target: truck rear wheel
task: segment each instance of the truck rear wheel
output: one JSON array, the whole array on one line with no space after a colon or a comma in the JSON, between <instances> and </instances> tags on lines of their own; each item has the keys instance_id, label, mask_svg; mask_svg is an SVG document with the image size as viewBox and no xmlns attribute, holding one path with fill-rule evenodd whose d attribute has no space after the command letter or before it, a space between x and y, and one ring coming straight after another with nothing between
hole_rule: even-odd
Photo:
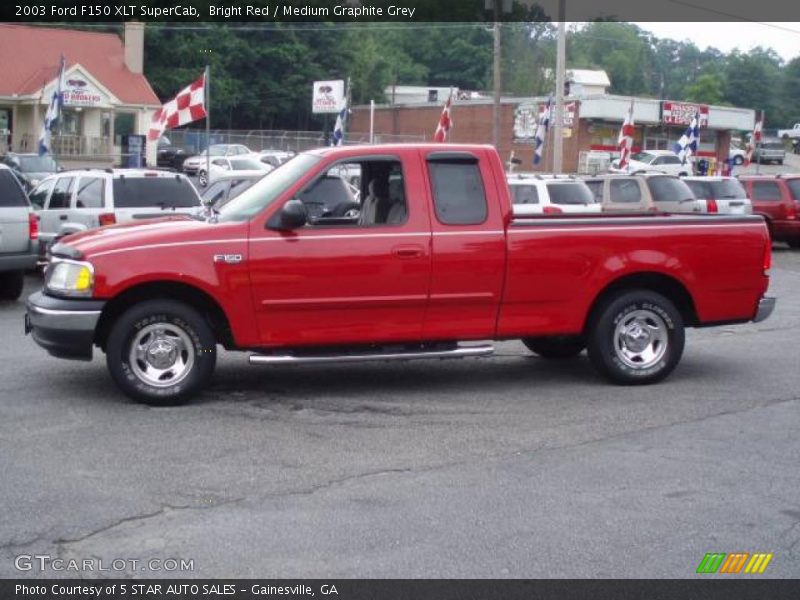
<instances>
[{"instance_id":1,"label":"truck rear wheel","mask_svg":"<svg viewBox=\"0 0 800 600\"><path fill-rule=\"evenodd\" d=\"M589 357L596 369L615 383L626 385L649 384L662 380L674 369L682 356L685 340L683 320L680 313L671 301L657 293L646 290L633 290L616 294L599 308L588 332L587 343Z\"/></svg>"},{"instance_id":2,"label":"truck rear wheel","mask_svg":"<svg viewBox=\"0 0 800 600\"><path fill-rule=\"evenodd\" d=\"M200 313L189 305L171 300L151 300L135 305L119 317L112 327L107 344L107 366L116 384L131 398L147 404L162 406L179 404L188 400L209 382L214 370L216 361L216 342L212 329Z\"/></svg>"},{"instance_id":3,"label":"truck rear wheel","mask_svg":"<svg viewBox=\"0 0 800 600\"><path fill-rule=\"evenodd\" d=\"M553 336L555 337L527 338L522 339L522 343L532 352L546 359L565 359L574 357L581 353L585 347L585 342L582 338L569 336Z\"/></svg>"}]
</instances>

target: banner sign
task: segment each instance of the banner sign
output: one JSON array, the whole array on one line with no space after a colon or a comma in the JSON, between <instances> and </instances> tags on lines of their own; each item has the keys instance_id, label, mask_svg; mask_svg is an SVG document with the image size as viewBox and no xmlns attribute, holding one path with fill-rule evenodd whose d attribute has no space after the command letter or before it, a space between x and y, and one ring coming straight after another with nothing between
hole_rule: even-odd
<instances>
[{"instance_id":1,"label":"banner sign","mask_svg":"<svg viewBox=\"0 0 800 600\"><path fill-rule=\"evenodd\" d=\"M689 125L696 112L700 114L699 125L702 129L708 127L709 106L707 105L667 101L663 101L661 109L662 117L662 123L665 125Z\"/></svg>"},{"instance_id":2,"label":"banner sign","mask_svg":"<svg viewBox=\"0 0 800 600\"><path fill-rule=\"evenodd\" d=\"M345 85L343 80L335 80L331 81L318 81L313 83L312 100L312 112L316 114L333 113L339 113L344 106L345 100L345 93L344 89Z\"/></svg>"},{"instance_id":3,"label":"banner sign","mask_svg":"<svg viewBox=\"0 0 800 600\"><path fill-rule=\"evenodd\" d=\"M515 141L532 141L535 136L538 120L545 112L547 105L546 103L539 104L525 103L518 105L515 111L513 130L513 137ZM577 101L564 104L563 126L570 129L574 124L577 107ZM555 106L552 107L551 124L554 120ZM563 135L568 138L568 133Z\"/></svg>"}]
</instances>

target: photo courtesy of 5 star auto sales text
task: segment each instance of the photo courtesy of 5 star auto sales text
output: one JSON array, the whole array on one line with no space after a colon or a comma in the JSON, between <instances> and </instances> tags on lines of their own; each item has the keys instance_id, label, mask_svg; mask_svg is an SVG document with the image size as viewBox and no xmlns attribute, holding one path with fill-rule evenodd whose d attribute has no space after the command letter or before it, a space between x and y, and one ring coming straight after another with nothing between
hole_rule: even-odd
<instances>
[{"instance_id":1,"label":"photo courtesy of 5 star auto sales text","mask_svg":"<svg viewBox=\"0 0 800 600\"><path fill-rule=\"evenodd\" d=\"M625 2L618 0L94 0L16 0L0 8L0 600L236 600L279 599L404 600L790 599L800 598L800 359L800 6L776 0Z\"/></svg>"}]
</instances>

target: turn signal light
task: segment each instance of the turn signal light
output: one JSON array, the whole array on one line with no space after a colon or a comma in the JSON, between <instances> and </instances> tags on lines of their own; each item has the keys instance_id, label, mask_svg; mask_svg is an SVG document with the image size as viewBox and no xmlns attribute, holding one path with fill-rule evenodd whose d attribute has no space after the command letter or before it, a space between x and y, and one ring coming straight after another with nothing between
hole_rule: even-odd
<instances>
[{"instance_id":1,"label":"turn signal light","mask_svg":"<svg viewBox=\"0 0 800 600\"><path fill-rule=\"evenodd\" d=\"M116 224L116 218L114 213L104 213L99 215L98 220L99 218L99 225L102 226L112 225Z\"/></svg>"},{"instance_id":2,"label":"turn signal light","mask_svg":"<svg viewBox=\"0 0 800 600\"><path fill-rule=\"evenodd\" d=\"M767 240L767 243L765 244L765 248L763 260L763 271L765 276L768 276L771 268L772 262L772 245L771 240Z\"/></svg>"},{"instance_id":3,"label":"turn signal light","mask_svg":"<svg viewBox=\"0 0 800 600\"><path fill-rule=\"evenodd\" d=\"M29 240L37 240L39 236L39 226L37 216L33 213L29 213Z\"/></svg>"}]
</instances>

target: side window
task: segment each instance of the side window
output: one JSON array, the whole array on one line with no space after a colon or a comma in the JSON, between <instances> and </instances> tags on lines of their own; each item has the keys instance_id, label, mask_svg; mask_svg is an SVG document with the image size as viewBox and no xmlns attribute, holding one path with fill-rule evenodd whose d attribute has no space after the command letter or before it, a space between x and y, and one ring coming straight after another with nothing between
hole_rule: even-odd
<instances>
[{"instance_id":1,"label":"side window","mask_svg":"<svg viewBox=\"0 0 800 600\"><path fill-rule=\"evenodd\" d=\"M104 208L104 193L105 183L104 179L95 177L91 178L81 177L78 184L76 203L76 208Z\"/></svg>"},{"instance_id":2,"label":"side window","mask_svg":"<svg viewBox=\"0 0 800 600\"><path fill-rule=\"evenodd\" d=\"M610 180L610 198L612 202L627 203L639 203L641 200L641 190L637 180L629 179Z\"/></svg>"},{"instance_id":3,"label":"side window","mask_svg":"<svg viewBox=\"0 0 800 600\"><path fill-rule=\"evenodd\" d=\"M602 202L603 196L603 181L585 181L586 185L591 190L596 202L598 203Z\"/></svg>"},{"instance_id":4,"label":"side window","mask_svg":"<svg viewBox=\"0 0 800 600\"><path fill-rule=\"evenodd\" d=\"M55 180L50 180L44 182L34 189L30 196L30 200L34 207L39 210L43 209L48 196L54 185Z\"/></svg>"},{"instance_id":5,"label":"side window","mask_svg":"<svg viewBox=\"0 0 800 600\"><path fill-rule=\"evenodd\" d=\"M513 204L539 204L539 200L538 191L535 185L511 185L510 187Z\"/></svg>"},{"instance_id":6,"label":"side window","mask_svg":"<svg viewBox=\"0 0 800 600\"><path fill-rule=\"evenodd\" d=\"M700 199L704 199L713 198L714 196L711 192L708 185L704 182L695 180L687 180L685 182L693 192L695 198Z\"/></svg>"},{"instance_id":7,"label":"side window","mask_svg":"<svg viewBox=\"0 0 800 600\"><path fill-rule=\"evenodd\" d=\"M752 197L754 200L775 201L781 201L781 193L778 184L774 182L764 181L753 182L753 188Z\"/></svg>"},{"instance_id":8,"label":"side window","mask_svg":"<svg viewBox=\"0 0 800 600\"><path fill-rule=\"evenodd\" d=\"M428 168L433 190L434 205L437 218L443 225L476 225L484 222L488 214L488 207L478 163L476 159L446 159L442 160L428 160Z\"/></svg>"},{"instance_id":9,"label":"side window","mask_svg":"<svg viewBox=\"0 0 800 600\"><path fill-rule=\"evenodd\" d=\"M73 186L74 178L70 177L63 177L58 179L52 194L48 207L48 209L64 209L69 208L71 194Z\"/></svg>"},{"instance_id":10,"label":"side window","mask_svg":"<svg viewBox=\"0 0 800 600\"><path fill-rule=\"evenodd\" d=\"M5 169L0 172L0 207L13 207L28 206L28 200L23 189L14 174L10 171Z\"/></svg>"}]
</instances>

